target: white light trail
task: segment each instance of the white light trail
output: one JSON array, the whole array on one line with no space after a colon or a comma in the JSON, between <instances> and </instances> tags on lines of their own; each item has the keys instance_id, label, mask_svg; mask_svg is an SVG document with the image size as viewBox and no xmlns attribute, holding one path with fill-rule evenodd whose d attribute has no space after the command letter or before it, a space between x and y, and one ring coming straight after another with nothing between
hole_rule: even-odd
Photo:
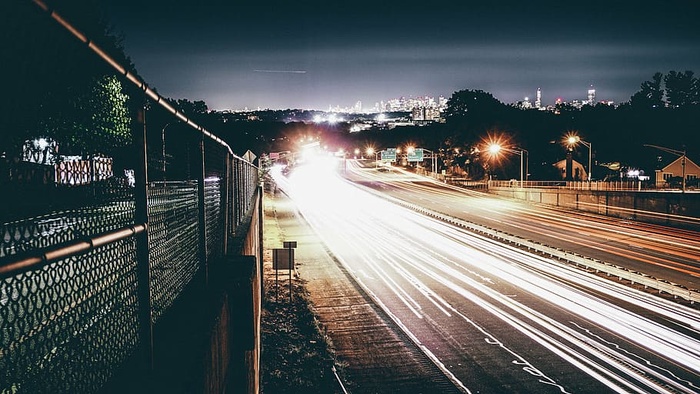
<instances>
[{"instance_id":1,"label":"white light trail","mask_svg":"<svg viewBox=\"0 0 700 394\"><path fill-rule=\"evenodd\" d=\"M559 387L562 393L566 389L466 316L454 302L448 301L445 290L480 307L614 391L697 392L699 387L634 350L634 346L663 360L669 360L700 377L700 340L627 310L565 283L574 283L637 305L665 317L690 330L700 329L700 316L698 312L610 282L553 261L493 242L460 229L404 209L362 191L332 175L325 163L323 171L298 168L287 184L283 178L277 178L282 188L295 200L300 210L328 246L351 272L365 271L372 273L364 283L387 308L396 303L387 301L394 297L419 321L429 316L431 322L441 318L431 311L437 311L445 318L460 317L484 334L488 343L496 344L518 359L517 364L543 384ZM526 297L522 302L499 292L498 287L505 283L544 301L530 302ZM566 311L579 320L561 322L551 315L551 308L538 309L544 302ZM592 331L592 327L600 327L630 342L608 340ZM389 310L390 315L400 318L407 331L415 324L398 310Z\"/></svg>"}]
</instances>

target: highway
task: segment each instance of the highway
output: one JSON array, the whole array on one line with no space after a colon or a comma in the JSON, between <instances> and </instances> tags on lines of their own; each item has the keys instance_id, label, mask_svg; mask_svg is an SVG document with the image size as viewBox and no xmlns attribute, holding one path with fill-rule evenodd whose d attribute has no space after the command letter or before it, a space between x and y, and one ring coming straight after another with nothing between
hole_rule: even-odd
<instances>
[{"instance_id":1,"label":"highway","mask_svg":"<svg viewBox=\"0 0 700 394\"><path fill-rule=\"evenodd\" d=\"M494 228L548 245L579 253L677 283L691 289L700 289L700 233L696 232L585 213L556 209L498 197L481 192L468 190L432 181L428 178L407 173L395 168L387 172L372 171L359 166L357 162L349 161L346 174L349 179L387 195L449 215Z\"/></svg>"},{"instance_id":2,"label":"highway","mask_svg":"<svg viewBox=\"0 0 700 394\"><path fill-rule=\"evenodd\" d=\"M597 244L605 221L599 223L575 214L576 219L567 218L560 212L537 208L518 214L518 208L508 201L440 186L414 176L395 172L384 173L348 163L343 178L331 161L296 168L288 178L275 173L277 185L294 200L298 208L336 257L384 310L464 393L527 393L648 392L687 393L700 392L700 314L697 310L599 277L552 260L505 245L391 203L363 189L367 187L435 208L443 203L443 211L462 212L465 217L478 218L490 211L489 221L499 221L528 233L534 228L554 234L568 223L596 236L571 235L583 252L589 243L604 251L604 244ZM646 258L693 265L692 242L679 242L663 230L645 230L664 241L659 242L636 227L646 248L659 251ZM623 229L615 237L629 237Z\"/></svg>"}]
</instances>

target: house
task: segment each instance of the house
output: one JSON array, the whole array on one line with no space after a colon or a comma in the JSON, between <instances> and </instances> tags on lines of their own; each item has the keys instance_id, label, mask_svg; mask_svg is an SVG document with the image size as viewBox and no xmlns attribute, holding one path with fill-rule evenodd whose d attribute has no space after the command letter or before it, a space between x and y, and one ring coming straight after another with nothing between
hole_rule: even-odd
<instances>
[{"instance_id":1,"label":"house","mask_svg":"<svg viewBox=\"0 0 700 394\"><path fill-rule=\"evenodd\" d=\"M657 188L661 188L670 186L673 178L679 177L682 181L683 173L685 176L686 184L697 185L698 179L700 176L700 167L686 156L681 156L666 166L659 170L655 170L656 174L655 184ZM683 163L685 159L685 169L683 169Z\"/></svg>"},{"instance_id":2,"label":"house","mask_svg":"<svg viewBox=\"0 0 700 394\"><path fill-rule=\"evenodd\" d=\"M586 171L583 165L575 160L572 160L572 180L579 181L587 180L588 176ZM561 179L566 181L566 159L564 159L559 161L552 164L552 166L556 168Z\"/></svg>"}]
</instances>

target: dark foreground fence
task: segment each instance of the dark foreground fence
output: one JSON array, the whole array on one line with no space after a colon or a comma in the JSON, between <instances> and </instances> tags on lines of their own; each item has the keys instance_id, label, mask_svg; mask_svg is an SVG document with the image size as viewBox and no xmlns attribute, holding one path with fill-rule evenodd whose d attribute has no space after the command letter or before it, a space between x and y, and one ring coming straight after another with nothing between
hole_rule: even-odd
<instances>
[{"instance_id":1,"label":"dark foreground fence","mask_svg":"<svg viewBox=\"0 0 700 394\"><path fill-rule=\"evenodd\" d=\"M234 154L228 145L176 109L88 39L78 29L38 0L32 7L45 14L42 21L65 34L64 29L117 72L105 77L117 83L125 101L128 135L119 144L97 138L91 151L84 147L80 157L59 156L57 147L67 142L39 135L15 145L0 146L0 363L0 393L73 393L177 390L218 393L232 387L231 370L244 387L239 391L256 391L256 364L255 337L240 346L231 346L235 318L231 316L240 298L245 298L240 318L254 325L256 275L260 254L260 193L258 168ZM232 257L242 254L254 255L252 260ZM231 354L237 349L242 351L237 362ZM88 139L95 136L77 133L76 137ZM254 337L255 327L245 330Z\"/></svg>"}]
</instances>

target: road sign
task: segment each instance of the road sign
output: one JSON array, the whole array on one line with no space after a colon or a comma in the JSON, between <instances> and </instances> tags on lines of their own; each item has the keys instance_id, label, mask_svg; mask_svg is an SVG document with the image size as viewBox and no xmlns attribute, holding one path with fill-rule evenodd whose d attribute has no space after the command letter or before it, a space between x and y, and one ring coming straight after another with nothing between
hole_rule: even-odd
<instances>
[{"instance_id":1,"label":"road sign","mask_svg":"<svg viewBox=\"0 0 700 394\"><path fill-rule=\"evenodd\" d=\"M248 150L247 151L243 156L243 159L249 162L249 163L253 163L253 162L257 157L252 151Z\"/></svg>"},{"instance_id":2,"label":"road sign","mask_svg":"<svg viewBox=\"0 0 700 394\"><path fill-rule=\"evenodd\" d=\"M421 162L424 160L423 153L423 149L421 148L417 148L415 149L407 152L407 161L410 162Z\"/></svg>"},{"instance_id":3,"label":"road sign","mask_svg":"<svg viewBox=\"0 0 700 394\"><path fill-rule=\"evenodd\" d=\"M294 268L294 249L273 249L273 269L278 270L290 270Z\"/></svg>"},{"instance_id":4,"label":"road sign","mask_svg":"<svg viewBox=\"0 0 700 394\"><path fill-rule=\"evenodd\" d=\"M390 161L392 162L396 161L396 148L388 148L385 150L381 151L381 160L384 161Z\"/></svg>"},{"instance_id":5,"label":"road sign","mask_svg":"<svg viewBox=\"0 0 700 394\"><path fill-rule=\"evenodd\" d=\"M283 247L288 249L291 248L297 248L297 241L284 241L283 243Z\"/></svg>"}]
</instances>

